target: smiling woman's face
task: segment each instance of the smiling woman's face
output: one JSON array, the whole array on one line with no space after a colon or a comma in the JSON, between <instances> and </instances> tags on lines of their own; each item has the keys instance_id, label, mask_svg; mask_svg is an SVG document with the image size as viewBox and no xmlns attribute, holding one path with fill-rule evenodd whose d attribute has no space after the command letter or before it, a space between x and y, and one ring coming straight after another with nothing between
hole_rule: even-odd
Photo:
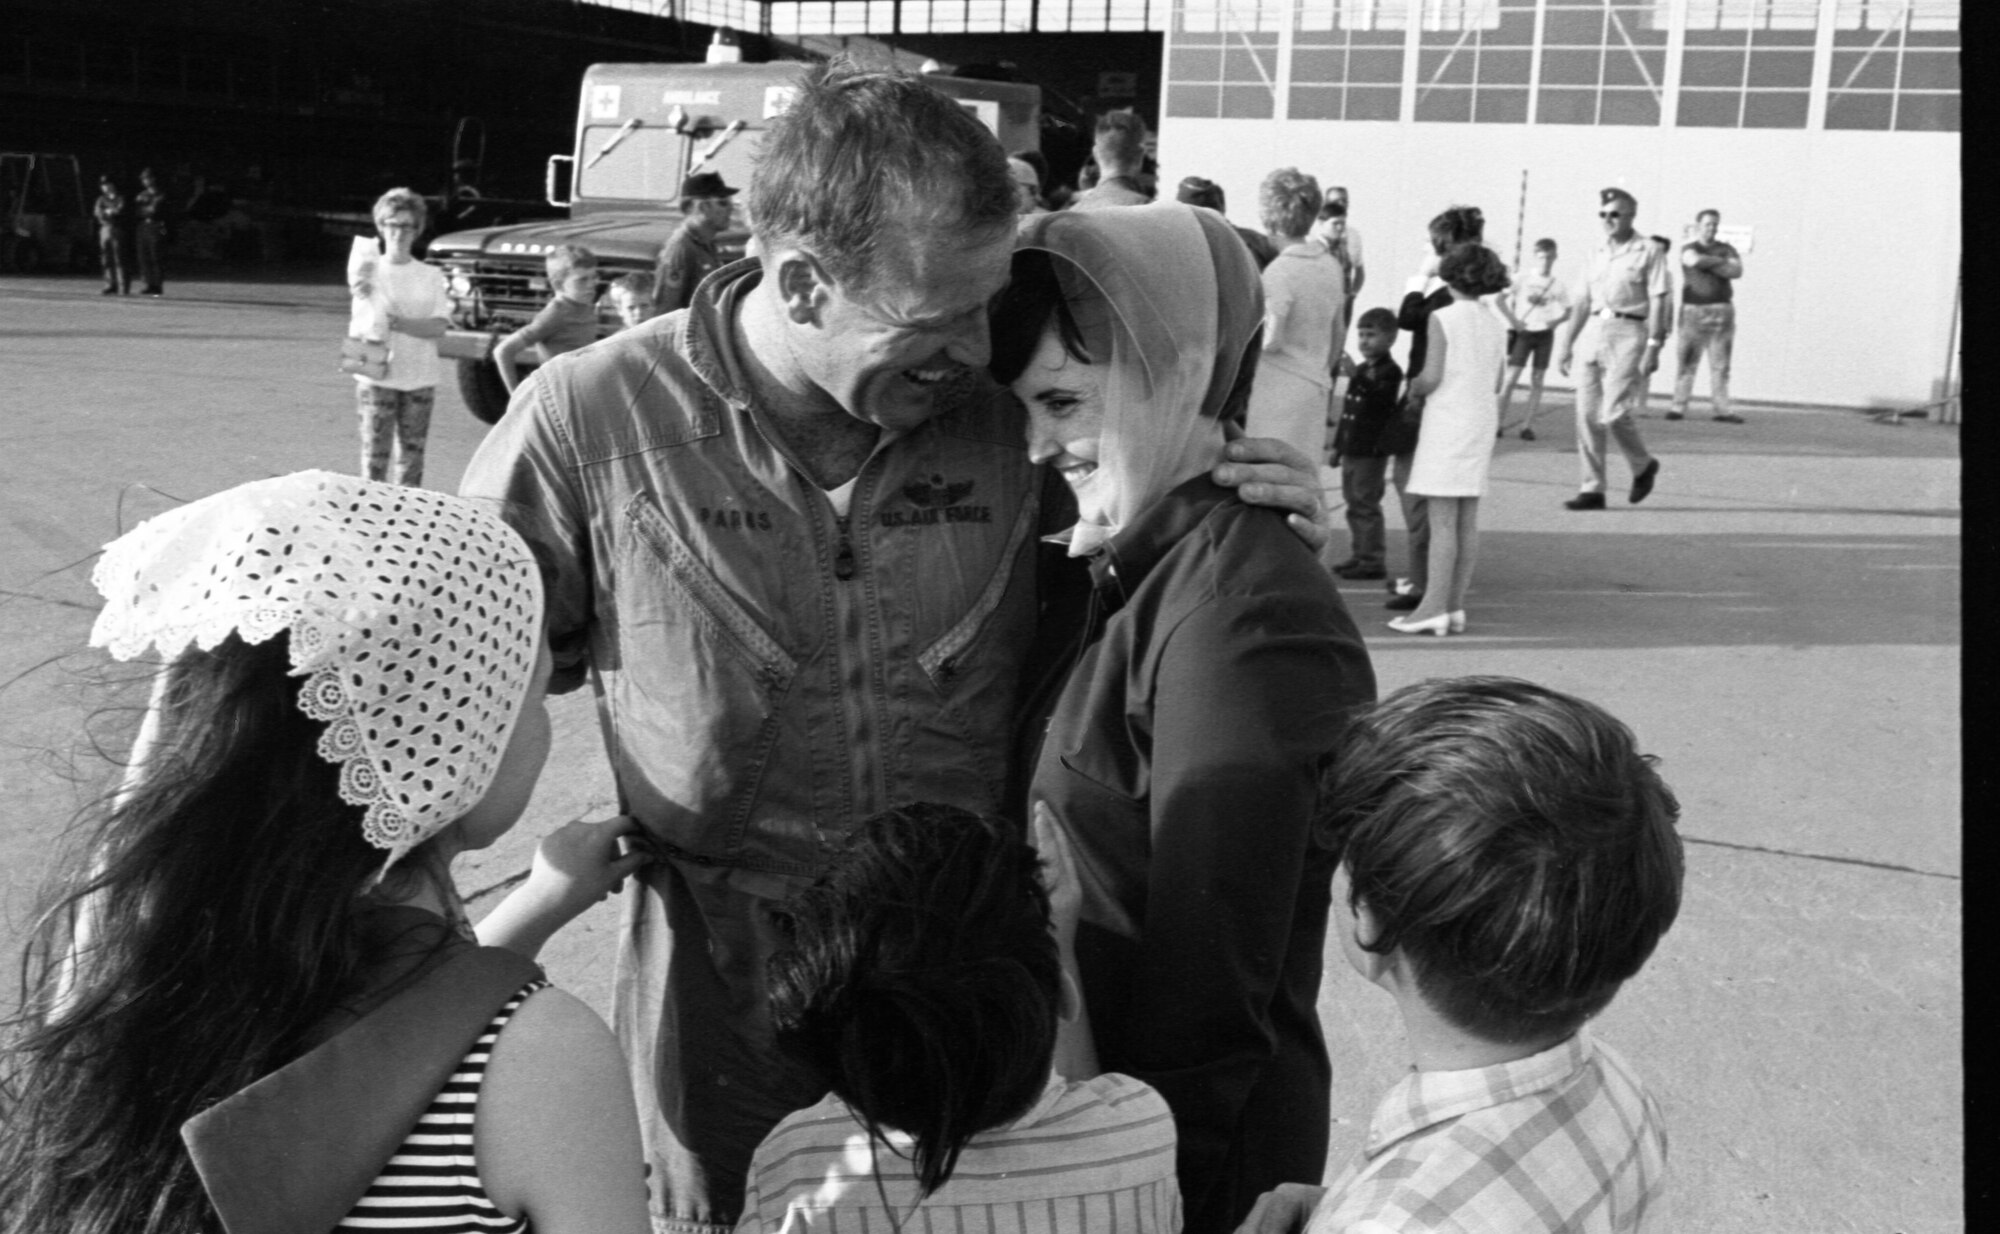
<instances>
[{"instance_id":1,"label":"smiling woman's face","mask_svg":"<svg viewBox=\"0 0 2000 1234\"><path fill-rule=\"evenodd\" d=\"M1053 465L1074 490L1083 522L1103 522L1109 490L1100 473L1104 404L1104 367L1080 362L1067 352L1054 328L1045 331L1032 358L1010 387L1028 410L1027 443L1031 461Z\"/></svg>"}]
</instances>

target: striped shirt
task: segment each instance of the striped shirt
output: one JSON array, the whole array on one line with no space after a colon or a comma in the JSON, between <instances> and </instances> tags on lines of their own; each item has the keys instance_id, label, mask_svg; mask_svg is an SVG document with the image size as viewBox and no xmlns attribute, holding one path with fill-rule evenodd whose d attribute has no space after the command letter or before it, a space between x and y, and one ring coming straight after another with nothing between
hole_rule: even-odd
<instances>
[{"instance_id":1,"label":"striped shirt","mask_svg":"<svg viewBox=\"0 0 2000 1234\"><path fill-rule=\"evenodd\" d=\"M1181 1228L1180 1196L1174 1172L1176 1141L1171 1114L1156 1090L1125 1075L1109 1074L1074 1084L1055 1076L1032 1108L1012 1124L973 1136L960 1155L950 1180L919 1205L910 1155L913 1140L902 1132L886 1131L887 1145L872 1144L864 1124L835 1095L788 1117L763 1141L753 1160L744 1212L736 1234L891 1234L1149 1234L1176 1234Z\"/></svg>"},{"instance_id":2,"label":"striped shirt","mask_svg":"<svg viewBox=\"0 0 2000 1234\"><path fill-rule=\"evenodd\" d=\"M527 997L551 984L538 978L522 987L497 1013L354 1209L338 1223L337 1230L417 1230L443 1234L520 1234L528 1229L525 1219L510 1218L493 1205L480 1182L475 1156L474 1131L479 1093L492 1047L506 1024Z\"/></svg>"},{"instance_id":3,"label":"striped shirt","mask_svg":"<svg viewBox=\"0 0 2000 1234\"><path fill-rule=\"evenodd\" d=\"M1404 1234L1433 1231L1451 1234L1520 1234L1534 1230L1568 1234L1621 1234L1665 1229L1666 1135L1661 1111L1619 1054L1591 1038L1587 1028L1547 1051L1497 1066L1449 1072L1414 1072L1394 1086L1375 1111L1365 1144L1316 1209L1306 1234Z\"/></svg>"}]
</instances>

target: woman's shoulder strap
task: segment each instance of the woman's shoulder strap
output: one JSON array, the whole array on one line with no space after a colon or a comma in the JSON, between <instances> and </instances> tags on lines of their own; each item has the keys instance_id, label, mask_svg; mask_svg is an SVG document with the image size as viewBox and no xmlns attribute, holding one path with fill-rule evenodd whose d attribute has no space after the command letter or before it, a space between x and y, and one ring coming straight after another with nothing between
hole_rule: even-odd
<instances>
[{"instance_id":1,"label":"woman's shoulder strap","mask_svg":"<svg viewBox=\"0 0 2000 1234\"><path fill-rule=\"evenodd\" d=\"M311 1051L183 1124L182 1136L211 1201L231 1234L279 1234L332 1228L365 1192L498 1010L526 984L542 976L536 963L505 949L469 946L456 950L417 980Z\"/></svg>"}]
</instances>

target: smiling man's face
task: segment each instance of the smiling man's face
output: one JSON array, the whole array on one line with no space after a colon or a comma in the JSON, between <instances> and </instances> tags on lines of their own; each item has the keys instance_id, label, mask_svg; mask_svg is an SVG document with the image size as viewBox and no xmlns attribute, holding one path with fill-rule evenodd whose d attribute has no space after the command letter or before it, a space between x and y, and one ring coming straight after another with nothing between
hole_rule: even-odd
<instances>
[{"instance_id":1,"label":"smiling man's face","mask_svg":"<svg viewBox=\"0 0 2000 1234\"><path fill-rule=\"evenodd\" d=\"M854 290L836 283L822 283L826 296L816 327L802 351L810 379L854 418L899 432L916 427L949 406L940 395L975 380L990 358L988 307L1008 278L1015 240L1012 226L970 236L920 235L883 253L874 284Z\"/></svg>"}]
</instances>

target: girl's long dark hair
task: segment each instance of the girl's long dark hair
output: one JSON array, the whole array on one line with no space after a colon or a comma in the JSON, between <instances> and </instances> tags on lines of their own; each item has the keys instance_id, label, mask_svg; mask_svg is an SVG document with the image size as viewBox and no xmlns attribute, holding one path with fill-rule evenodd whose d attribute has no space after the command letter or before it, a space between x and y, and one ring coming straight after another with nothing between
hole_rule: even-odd
<instances>
[{"instance_id":1,"label":"girl's long dark hair","mask_svg":"<svg viewBox=\"0 0 2000 1234\"><path fill-rule=\"evenodd\" d=\"M209 653L190 649L167 670L156 741L135 786L81 817L73 870L55 884L22 960L22 1004L0 1051L0 1230L13 1234L178 1234L219 1228L179 1136L183 1121L296 1057L312 1044L311 1032L352 990L364 961L353 909L382 866L385 854L364 841L360 809L339 799L338 770L315 751L321 728L298 707L300 679L289 675L286 635L252 647L232 635Z\"/></svg>"}]
</instances>

